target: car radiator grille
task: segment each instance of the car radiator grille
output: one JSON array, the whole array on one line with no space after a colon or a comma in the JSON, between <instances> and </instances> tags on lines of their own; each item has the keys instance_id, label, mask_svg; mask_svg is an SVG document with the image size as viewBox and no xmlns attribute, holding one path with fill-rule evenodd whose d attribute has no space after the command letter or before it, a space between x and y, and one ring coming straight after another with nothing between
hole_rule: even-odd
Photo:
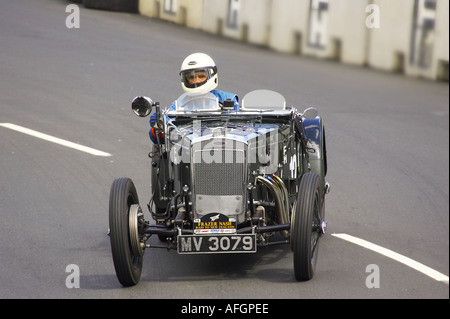
<instances>
[{"instance_id":1,"label":"car radiator grille","mask_svg":"<svg viewBox=\"0 0 450 319\"><path fill-rule=\"evenodd\" d=\"M245 191L245 182L247 173L246 169L245 152L241 149L236 150L234 149L215 149L213 150L199 150L194 152L193 173L193 182L196 195L224 196L239 195L244 195Z\"/></svg>"}]
</instances>

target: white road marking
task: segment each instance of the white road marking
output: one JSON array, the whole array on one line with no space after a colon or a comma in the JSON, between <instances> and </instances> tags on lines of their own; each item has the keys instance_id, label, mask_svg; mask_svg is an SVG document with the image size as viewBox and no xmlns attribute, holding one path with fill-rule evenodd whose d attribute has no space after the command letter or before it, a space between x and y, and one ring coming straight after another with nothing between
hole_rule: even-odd
<instances>
[{"instance_id":1,"label":"white road marking","mask_svg":"<svg viewBox=\"0 0 450 319\"><path fill-rule=\"evenodd\" d=\"M33 130L24 127L9 123L0 123L0 126L25 134L38 138L54 143L74 149L80 151L88 153L92 155L104 157L109 157L113 155L105 152L104 152L88 147L75 143L62 139L49 135Z\"/></svg>"},{"instance_id":2,"label":"white road marking","mask_svg":"<svg viewBox=\"0 0 450 319\"><path fill-rule=\"evenodd\" d=\"M436 280L444 283L449 284L449 277L427 266L412 259L380 246L359 238L346 234L332 234L332 236L339 238L360 246L378 253L392 259L397 261L418 271Z\"/></svg>"}]
</instances>

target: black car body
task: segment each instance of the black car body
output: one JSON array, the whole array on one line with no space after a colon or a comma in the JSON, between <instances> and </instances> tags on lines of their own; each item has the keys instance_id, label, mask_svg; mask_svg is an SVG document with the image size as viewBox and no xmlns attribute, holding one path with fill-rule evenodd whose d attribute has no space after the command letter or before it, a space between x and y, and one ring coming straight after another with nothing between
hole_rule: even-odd
<instances>
[{"instance_id":1,"label":"black car body","mask_svg":"<svg viewBox=\"0 0 450 319\"><path fill-rule=\"evenodd\" d=\"M156 109L157 122L152 126L158 139L149 155L152 161L151 183L152 192L148 208L155 223L151 224L144 217L133 182L127 178L116 179L111 187L110 204L110 234L114 264L119 281L126 286L134 285L139 281L145 249L156 247L175 249L180 254L255 253L262 247L282 243L290 244L294 255L294 272L297 280L308 280L312 278L317 258L319 238L326 230L324 201L330 185L326 182L327 164L324 123L312 107L301 113L295 108L286 108L284 97L274 91L260 90L251 92L244 97L240 111L232 110L232 102L220 104L212 94L197 96L182 95L176 102L175 110L160 110L159 103L155 103L146 97L136 97L131 105L136 114L143 117ZM147 239L156 234L161 242L160 246L149 244Z\"/></svg>"}]
</instances>

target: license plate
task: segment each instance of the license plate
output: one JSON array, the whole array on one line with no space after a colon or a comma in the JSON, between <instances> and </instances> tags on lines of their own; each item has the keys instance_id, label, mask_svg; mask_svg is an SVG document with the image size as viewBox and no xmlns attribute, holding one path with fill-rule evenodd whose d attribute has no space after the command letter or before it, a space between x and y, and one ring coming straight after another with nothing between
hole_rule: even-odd
<instances>
[{"instance_id":1,"label":"license plate","mask_svg":"<svg viewBox=\"0 0 450 319\"><path fill-rule=\"evenodd\" d=\"M217 235L213 236L209 235L201 235L197 236L189 235L182 235L178 236L178 254L209 254L220 253L256 253L256 235L238 234L234 234L232 235Z\"/></svg>"}]
</instances>

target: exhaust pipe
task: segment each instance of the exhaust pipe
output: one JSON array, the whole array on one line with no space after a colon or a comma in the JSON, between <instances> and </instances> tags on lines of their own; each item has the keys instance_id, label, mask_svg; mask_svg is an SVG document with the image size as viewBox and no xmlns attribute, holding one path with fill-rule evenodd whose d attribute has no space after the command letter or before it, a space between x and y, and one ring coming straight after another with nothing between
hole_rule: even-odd
<instances>
[{"instance_id":1,"label":"exhaust pipe","mask_svg":"<svg viewBox=\"0 0 450 319\"><path fill-rule=\"evenodd\" d=\"M286 224L290 223L289 212L289 196L288 191L284 183L281 179L281 178L276 175L272 175L272 177L278 185L281 191L283 200L284 202L284 212L282 217L281 215L281 224Z\"/></svg>"},{"instance_id":2,"label":"exhaust pipe","mask_svg":"<svg viewBox=\"0 0 450 319\"><path fill-rule=\"evenodd\" d=\"M272 175L272 177L268 176L268 177L257 176L255 179L256 182L260 182L266 186L270 190L275 202L277 217L279 224L289 224L289 206L288 193L286 188L284 184L280 178L276 175ZM286 239L290 238L289 237L289 231L285 230L280 231L281 235Z\"/></svg>"}]
</instances>

